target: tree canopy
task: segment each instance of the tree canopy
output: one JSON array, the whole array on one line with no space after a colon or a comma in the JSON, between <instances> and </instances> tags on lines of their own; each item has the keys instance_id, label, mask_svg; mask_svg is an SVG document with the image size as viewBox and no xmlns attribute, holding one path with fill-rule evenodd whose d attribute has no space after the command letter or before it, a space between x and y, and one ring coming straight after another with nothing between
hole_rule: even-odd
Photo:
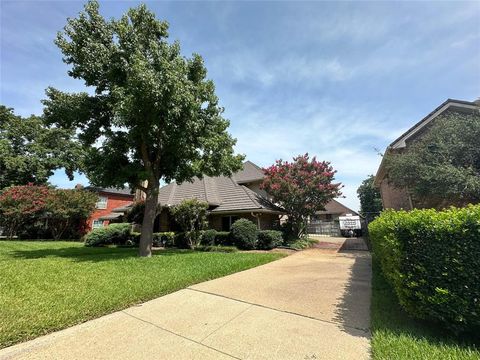
<instances>
[{"instance_id":1,"label":"tree canopy","mask_svg":"<svg viewBox=\"0 0 480 360\"><path fill-rule=\"evenodd\" d=\"M370 220L377 216L383 208L382 203L381 196L379 191L374 185L375 176L370 174L360 185L357 190L358 197L360 201L360 212L366 219Z\"/></svg>"},{"instance_id":2,"label":"tree canopy","mask_svg":"<svg viewBox=\"0 0 480 360\"><path fill-rule=\"evenodd\" d=\"M287 211L289 219L293 226L295 234L300 237L305 235L308 216L313 216L317 211L324 210L325 205L332 199L341 195L340 189L341 183L333 183L335 171L328 161L317 161L315 156L310 161L309 154L296 156L292 162L277 160L275 164L265 169L265 177L262 187L269 195L273 196L275 202Z\"/></svg>"},{"instance_id":3,"label":"tree canopy","mask_svg":"<svg viewBox=\"0 0 480 360\"><path fill-rule=\"evenodd\" d=\"M93 93L65 93L52 88L47 89L44 114L49 122L64 128L77 130L79 139L87 150L85 161L85 172L93 185L122 187L125 183L146 193L145 208L140 245L140 255L150 256L154 218L156 213L160 180L183 182L204 174L213 176L226 175L241 168L242 156L234 155L233 148L235 141L227 131L230 122L222 117L223 108L219 106L213 81L207 79L207 72L201 56L196 54L189 58L182 56L178 42L168 42L168 22L157 20L154 14L143 5L131 9L119 19L106 20L99 12L99 4L90 0L77 18L68 19L67 24L57 37L56 43L62 52L64 61L71 66L70 76L84 81Z\"/></svg>"},{"instance_id":4,"label":"tree canopy","mask_svg":"<svg viewBox=\"0 0 480 360\"><path fill-rule=\"evenodd\" d=\"M467 113L449 112L435 119L431 126L422 136L407 147L405 152L399 154L393 153L387 153L385 157L389 180L395 186L408 189L416 206L441 208L450 205L461 205L480 202L480 116L478 112Z\"/></svg>"},{"instance_id":5,"label":"tree canopy","mask_svg":"<svg viewBox=\"0 0 480 360\"><path fill-rule=\"evenodd\" d=\"M74 140L74 131L70 129L63 129L47 126L42 118L33 115L27 118L15 115L13 109L0 104L0 189L15 185L25 185L29 183L45 184L56 169L65 168L67 176L72 180L74 171L80 167L82 151L79 143Z\"/></svg>"}]
</instances>

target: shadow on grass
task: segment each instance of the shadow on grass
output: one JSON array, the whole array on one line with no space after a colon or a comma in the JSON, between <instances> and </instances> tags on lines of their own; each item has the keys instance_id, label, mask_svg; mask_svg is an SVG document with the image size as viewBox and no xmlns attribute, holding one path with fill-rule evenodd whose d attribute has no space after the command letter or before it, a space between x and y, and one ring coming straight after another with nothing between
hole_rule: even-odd
<instances>
[{"instance_id":1,"label":"shadow on grass","mask_svg":"<svg viewBox=\"0 0 480 360\"><path fill-rule=\"evenodd\" d=\"M469 351L480 351L480 342L478 335L470 334L463 334L457 337L439 324L411 318L401 307L394 291L381 272L380 264L373 259L372 264L373 268L372 287L372 333L375 338L375 332L393 334L399 338L406 337L414 339L420 342L425 342L431 345L440 347L445 346L452 346Z\"/></svg>"},{"instance_id":2,"label":"shadow on grass","mask_svg":"<svg viewBox=\"0 0 480 360\"><path fill-rule=\"evenodd\" d=\"M87 247L66 247L64 248L49 248L25 250L16 250L8 252L8 256L15 259L33 259L56 258L65 258L80 262L89 262L112 261L121 259L134 258L138 257L138 248L126 247L101 247L97 248ZM183 254L194 253L190 250L176 249L162 249L153 251L153 256L169 256Z\"/></svg>"}]
</instances>

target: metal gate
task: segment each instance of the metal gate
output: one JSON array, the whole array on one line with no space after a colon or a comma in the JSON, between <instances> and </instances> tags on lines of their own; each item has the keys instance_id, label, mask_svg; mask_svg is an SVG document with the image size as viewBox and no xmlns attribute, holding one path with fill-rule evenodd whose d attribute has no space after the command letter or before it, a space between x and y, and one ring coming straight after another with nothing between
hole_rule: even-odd
<instances>
[{"instance_id":1,"label":"metal gate","mask_svg":"<svg viewBox=\"0 0 480 360\"><path fill-rule=\"evenodd\" d=\"M307 229L309 234L316 235L327 236L340 237L341 233L339 223L338 221L326 221L312 220L308 225Z\"/></svg>"}]
</instances>

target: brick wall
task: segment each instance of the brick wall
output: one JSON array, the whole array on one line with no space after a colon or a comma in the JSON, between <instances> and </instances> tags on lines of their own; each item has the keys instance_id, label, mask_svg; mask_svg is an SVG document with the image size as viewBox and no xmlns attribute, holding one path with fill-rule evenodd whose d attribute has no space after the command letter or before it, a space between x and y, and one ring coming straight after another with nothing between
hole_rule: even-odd
<instances>
[{"instance_id":1,"label":"brick wall","mask_svg":"<svg viewBox=\"0 0 480 360\"><path fill-rule=\"evenodd\" d=\"M388 179L384 179L381 183L379 188L381 194L383 207L386 209L393 209L398 210L402 209L407 210L411 210L411 208L408 194L405 190L396 188L388 183Z\"/></svg>"},{"instance_id":2,"label":"brick wall","mask_svg":"<svg viewBox=\"0 0 480 360\"><path fill-rule=\"evenodd\" d=\"M96 209L90 217L87 222L88 228L92 230L93 221L98 219L99 217L107 215L111 213L113 209L124 206L130 204L133 200L133 195L129 195L113 194L109 193L99 192L98 195L100 196L104 196L108 198L107 205L106 209ZM108 225L109 221L104 221L104 226Z\"/></svg>"}]
</instances>

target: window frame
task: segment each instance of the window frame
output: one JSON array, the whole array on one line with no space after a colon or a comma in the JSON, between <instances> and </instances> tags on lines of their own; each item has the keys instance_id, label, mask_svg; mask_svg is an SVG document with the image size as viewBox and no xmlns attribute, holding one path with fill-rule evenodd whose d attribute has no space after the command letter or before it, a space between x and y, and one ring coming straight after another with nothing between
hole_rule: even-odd
<instances>
[{"instance_id":1,"label":"window frame","mask_svg":"<svg viewBox=\"0 0 480 360\"><path fill-rule=\"evenodd\" d=\"M96 209L107 209L108 205L108 196L100 195L98 197L98 201L96 203ZM104 202L103 200L104 198Z\"/></svg>"}]
</instances>

